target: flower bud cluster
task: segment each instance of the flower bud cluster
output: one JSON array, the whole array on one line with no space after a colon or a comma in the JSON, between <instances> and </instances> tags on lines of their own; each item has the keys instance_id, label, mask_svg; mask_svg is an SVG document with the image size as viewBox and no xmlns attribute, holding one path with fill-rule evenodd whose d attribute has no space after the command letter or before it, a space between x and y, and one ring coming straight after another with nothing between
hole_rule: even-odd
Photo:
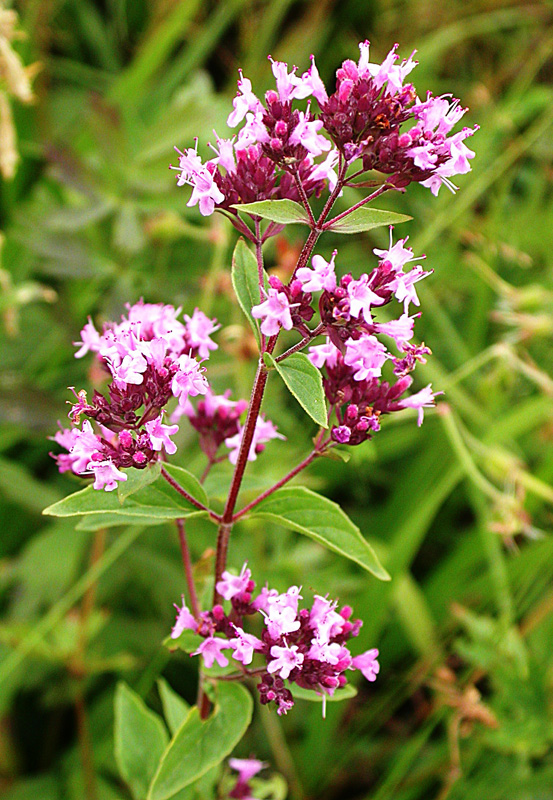
<instances>
[{"instance_id":1,"label":"flower bud cluster","mask_svg":"<svg viewBox=\"0 0 553 800\"><path fill-rule=\"evenodd\" d=\"M361 42L359 61L346 60L336 72L336 91L329 96L317 70L313 56L311 66L300 78L295 67L289 73L287 64L270 59L277 89L266 92L265 104L253 93L251 82L240 73L238 89L227 123L231 129L243 124L237 135L231 139L216 138L215 157L203 163L196 149L179 150L177 185L191 184L193 190L188 206L198 204L202 215L210 215L216 209L229 213L238 227L237 211L232 205L272 199L304 200L327 189L333 191L338 181L337 166L343 183L348 183L347 168L356 161L355 176L372 169L387 175L387 185L402 189L412 182L420 182L436 195L443 182L454 191L452 176L468 172L473 153L463 141L478 129L464 128L456 134L449 135L466 111L449 95L419 100L413 85L403 83L417 63L412 56L400 62L394 46L381 64L369 63L369 42ZM317 101L321 113L315 113L310 106L313 100ZM303 109L295 107L296 102L310 98Z\"/></svg>"},{"instance_id":2,"label":"flower bud cluster","mask_svg":"<svg viewBox=\"0 0 553 800\"><path fill-rule=\"evenodd\" d=\"M95 353L110 379L106 395L96 391L90 401L84 390L78 392L69 415L73 424L73 428L58 431L52 438L69 452L55 457L60 471L71 471L80 475L94 475L94 488L112 491L118 483L128 478L121 468L143 468L158 458L161 450L173 455L177 447L170 438L178 432L178 425L166 425L161 422L165 406L171 398L176 397L181 407L187 407L189 397L208 392L208 383L198 357L204 361L217 346L210 336L217 328L216 323L196 308L192 316L184 315L184 324L177 319L181 309L176 310L170 305L139 303L128 307L128 312L119 324L107 323L100 334L90 320L83 329L76 358L80 358L90 351ZM81 416L87 417L79 428ZM96 423L96 432L90 420Z\"/></svg>"},{"instance_id":3,"label":"flower bud cluster","mask_svg":"<svg viewBox=\"0 0 553 800\"><path fill-rule=\"evenodd\" d=\"M374 681L379 671L376 648L354 657L346 645L349 639L358 635L362 621L351 620L352 608L345 606L338 610L337 603L316 595L310 609L299 609L300 587L292 586L284 594L265 587L254 597L255 583L251 578L251 571L244 565L238 577L225 571L217 585L217 592L232 606L228 614L220 604L194 618L183 601L182 607L176 606L178 614L171 635L175 640L188 628L204 638L192 655L201 655L207 669L215 663L224 668L230 663L225 651L230 651L231 658L240 664L244 674L259 675L258 690L262 704L275 703L279 714L286 714L295 702L289 686L294 684L326 696L332 696L336 689L345 686L347 670L359 669L369 681ZM245 631L243 627L244 617L255 617L262 622L263 627L259 637ZM252 672L249 668L256 655L263 665Z\"/></svg>"},{"instance_id":4,"label":"flower bud cluster","mask_svg":"<svg viewBox=\"0 0 553 800\"><path fill-rule=\"evenodd\" d=\"M311 267L300 267L287 287L271 275L266 300L252 308L252 316L261 319L261 332L272 336L282 329L296 328L304 337L311 332L306 323L314 316L313 293L319 293L318 315L327 339L325 344L310 346L309 353L310 361L319 369L325 368L324 385L326 396L338 422L331 432L334 441L344 444L359 444L379 430L381 414L412 407L419 409L419 425L422 421L423 408L434 405L434 394L429 387L415 395L403 399L399 398L412 384L411 371L431 353L428 347L412 344L416 315L409 315L409 305L420 306L415 285L431 273L422 269L405 239L392 244L391 231L389 249L374 249L379 261L373 270L355 279L350 272L338 279L335 265L336 251L328 262L320 255L314 255ZM394 300L402 304L402 313L398 318L383 322L378 322L377 315ZM400 379L393 385L382 381L382 372L388 361L393 365L393 373ZM381 336L394 342L398 354L391 353Z\"/></svg>"}]
</instances>

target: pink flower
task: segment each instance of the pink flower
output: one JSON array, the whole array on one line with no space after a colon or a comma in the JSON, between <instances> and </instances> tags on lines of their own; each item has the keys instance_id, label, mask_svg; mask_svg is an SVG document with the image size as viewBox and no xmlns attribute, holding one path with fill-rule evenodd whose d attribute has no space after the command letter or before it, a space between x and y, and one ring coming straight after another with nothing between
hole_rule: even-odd
<instances>
[{"instance_id":1,"label":"pink flower","mask_svg":"<svg viewBox=\"0 0 553 800\"><path fill-rule=\"evenodd\" d=\"M120 364L116 367L110 364L111 371L117 384L126 384L141 385L144 379L143 374L146 371L148 364L141 351L136 350L124 356Z\"/></svg>"},{"instance_id":2,"label":"pink flower","mask_svg":"<svg viewBox=\"0 0 553 800\"><path fill-rule=\"evenodd\" d=\"M182 608L175 604L173 605L177 610L177 615L176 620L171 632L171 639L177 639L185 629L196 630L197 625L196 621L185 604L184 595L181 597L182 603Z\"/></svg>"},{"instance_id":3,"label":"pink flower","mask_svg":"<svg viewBox=\"0 0 553 800\"><path fill-rule=\"evenodd\" d=\"M329 140L317 133L323 126L323 121L310 119L308 113L299 112L299 121L289 138L289 143L293 145L298 144L306 148L313 156L317 156L331 148L331 144Z\"/></svg>"},{"instance_id":4,"label":"pink flower","mask_svg":"<svg viewBox=\"0 0 553 800\"><path fill-rule=\"evenodd\" d=\"M274 61L271 56L268 57L271 62L273 74L276 80L277 91L281 102L285 103L296 97L296 91L302 84L302 80L295 75L296 67L288 74L288 65L283 62Z\"/></svg>"},{"instance_id":5,"label":"pink flower","mask_svg":"<svg viewBox=\"0 0 553 800\"><path fill-rule=\"evenodd\" d=\"M350 281L347 287L347 291L350 303L350 312L353 317L359 317L362 312L364 318L367 322L371 320L371 306L378 306L384 304L384 299L380 297L369 288L370 277L366 274L362 274L359 279Z\"/></svg>"},{"instance_id":6,"label":"pink flower","mask_svg":"<svg viewBox=\"0 0 553 800\"><path fill-rule=\"evenodd\" d=\"M99 438L93 431L92 426L89 420L84 420L81 431L76 430L73 436L73 445L71 446L70 453L74 460L72 469L75 473L80 474L85 472L89 463L94 455L100 454L104 454L104 446Z\"/></svg>"},{"instance_id":7,"label":"pink flower","mask_svg":"<svg viewBox=\"0 0 553 800\"><path fill-rule=\"evenodd\" d=\"M403 302L404 306L404 313L407 314L410 302L419 307L420 303L414 284L431 274L431 271L425 271L418 265L408 273L398 272L393 281L390 282L389 287L393 292L398 302Z\"/></svg>"},{"instance_id":8,"label":"pink flower","mask_svg":"<svg viewBox=\"0 0 553 800\"><path fill-rule=\"evenodd\" d=\"M385 346L372 335L365 335L356 340L350 338L345 342L346 346L346 354L343 359L346 365L354 367L356 371L353 376L354 380L360 381L381 376L381 369L388 356Z\"/></svg>"},{"instance_id":9,"label":"pink flower","mask_svg":"<svg viewBox=\"0 0 553 800\"><path fill-rule=\"evenodd\" d=\"M270 652L273 659L268 665L267 670L270 673L278 672L282 679L288 678L290 674L296 667L300 667L303 663L304 659L304 655L299 650L298 645L287 646L281 647L277 645L272 645Z\"/></svg>"},{"instance_id":10,"label":"pink flower","mask_svg":"<svg viewBox=\"0 0 553 800\"><path fill-rule=\"evenodd\" d=\"M239 576L233 575L227 571L222 572L222 580L218 581L216 588L223 598L230 601L232 598L245 592L251 579L251 570L244 564Z\"/></svg>"},{"instance_id":11,"label":"pink flower","mask_svg":"<svg viewBox=\"0 0 553 800\"><path fill-rule=\"evenodd\" d=\"M244 118L248 111L255 112L262 110L262 104L252 91L252 85L250 80L244 77L242 71L239 70L240 77L238 81L238 86L239 94L233 100L233 110L227 120L228 126L232 128L239 124Z\"/></svg>"},{"instance_id":12,"label":"pink flower","mask_svg":"<svg viewBox=\"0 0 553 800\"><path fill-rule=\"evenodd\" d=\"M87 466L87 470L94 473L95 479L93 486L95 490L105 489L105 491L112 491L116 489L118 482L123 482L127 480L128 476L117 468L111 459L103 461L90 461Z\"/></svg>"},{"instance_id":13,"label":"pink flower","mask_svg":"<svg viewBox=\"0 0 553 800\"><path fill-rule=\"evenodd\" d=\"M196 308L191 316L185 314L187 341L192 348L198 349L198 353L201 359L205 359L209 357L210 351L218 349L218 345L210 339L210 334L218 330L221 326L216 324L216 320L211 319L205 315L202 311Z\"/></svg>"},{"instance_id":14,"label":"pink flower","mask_svg":"<svg viewBox=\"0 0 553 800\"><path fill-rule=\"evenodd\" d=\"M390 245L388 249L378 249L376 248L372 251L379 257L380 261L387 262L394 272L401 270L409 261L415 260L413 249L404 246L409 237L398 240L394 246L392 243L392 236L393 226L390 226ZM425 258L423 256L419 258Z\"/></svg>"},{"instance_id":15,"label":"pink flower","mask_svg":"<svg viewBox=\"0 0 553 800\"><path fill-rule=\"evenodd\" d=\"M336 186L338 178L335 167L339 159L339 151L335 148L331 148L325 160L319 163L314 165L309 177L311 181L315 181L326 180L328 183L328 189L332 192Z\"/></svg>"},{"instance_id":16,"label":"pink flower","mask_svg":"<svg viewBox=\"0 0 553 800\"><path fill-rule=\"evenodd\" d=\"M416 67L418 62L413 60L414 51L408 59L401 62L401 64L395 64L398 58L396 52L398 46L396 43L376 72L373 77L375 85L380 88L387 82L386 93L393 96L399 92L403 87L403 82L408 74Z\"/></svg>"},{"instance_id":17,"label":"pink flower","mask_svg":"<svg viewBox=\"0 0 553 800\"><path fill-rule=\"evenodd\" d=\"M81 332L81 341L72 343L76 346L80 345L80 349L75 354L75 358L81 358L90 351L97 352L100 346L101 336L95 328L90 316L88 320Z\"/></svg>"},{"instance_id":18,"label":"pink flower","mask_svg":"<svg viewBox=\"0 0 553 800\"><path fill-rule=\"evenodd\" d=\"M430 408L435 406L435 397L444 393L440 392L433 393L431 387L431 383L417 393L397 402L397 408L411 408L418 409L418 426L420 427L422 424L424 416L424 408Z\"/></svg>"},{"instance_id":19,"label":"pink flower","mask_svg":"<svg viewBox=\"0 0 553 800\"><path fill-rule=\"evenodd\" d=\"M352 668L359 669L367 680L371 682L374 682L380 670L380 666L377 659L379 652L375 647L359 655L352 658Z\"/></svg>"},{"instance_id":20,"label":"pink flower","mask_svg":"<svg viewBox=\"0 0 553 800\"><path fill-rule=\"evenodd\" d=\"M191 655L202 655L204 662L206 668L211 668L215 660L220 667L225 667L230 663L222 651L230 648L228 641L224 639L212 637L207 637Z\"/></svg>"},{"instance_id":21,"label":"pink flower","mask_svg":"<svg viewBox=\"0 0 553 800\"><path fill-rule=\"evenodd\" d=\"M299 78L300 82L296 87L294 91L294 98L301 99L313 95L321 106L328 101L328 96L324 85L321 79L317 68L315 64L315 60L314 55L310 55L311 67Z\"/></svg>"},{"instance_id":22,"label":"pink flower","mask_svg":"<svg viewBox=\"0 0 553 800\"><path fill-rule=\"evenodd\" d=\"M332 292L336 289L336 278L334 262L337 250L333 252L330 262L327 262L321 255L315 255L312 259L312 269L304 267L297 270L297 277L302 283L304 292L315 292L325 290Z\"/></svg>"},{"instance_id":23,"label":"pink flower","mask_svg":"<svg viewBox=\"0 0 553 800\"><path fill-rule=\"evenodd\" d=\"M200 212L204 217L213 213L215 204L223 203L225 197L216 184L212 174L202 162L195 150L191 148L183 153L175 149L180 153L179 168L171 167L180 171L177 183L178 187L189 183L193 188L192 194L187 204L190 207L198 203Z\"/></svg>"},{"instance_id":24,"label":"pink flower","mask_svg":"<svg viewBox=\"0 0 553 800\"><path fill-rule=\"evenodd\" d=\"M170 456L175 453L177 449L176 445L169 437L175 435L179 430L178 425L165 425L161 423L160 417L145 423L145 427L150 438L152 449L156 451L161 451L163 447Z\"/></svg>"},{"instance_id":25,"label":"pink flower","mask_svg":"<svg viewBox=\"0 0 553 800\"><path fill-rule=\"evenodd\" d=\"M266 766L265 762L260 761L256 759L241 759L231 758L229 761L229 766L235 771L239 772L239 782L248 783L250 779Z\"/></svg>"},{"instance_id":26,"label":"pink flower","mask_svg":"<svg viewBox=\"0 0 553 800\"><path fill-rule=\"evenodd\" d=\"M241 628L235 626L237 637L229 640L229 644L234 650L232 658L246 665L251 664L254 652L263 649L263 642L252 634L245 633Z\"/></svg>"},{"instance_id":27,"label":"pink flower","mask_svg":"<svg viewBox=\"0 0 553 800\"><path fill-rule=\"evenodd\" d=\"M308 356L313 365L319 368L325 365L331 368L335 367L337 363L340 351L336 348L334 344L327 339L326 344L313 346L309 347L309 352Z\"/></svg>"},{"instance_id":28,"label":"pink flower","mask_svg":"<svg viewBox=\"0 0 553 800\"><path fill-rule=\"evenodd\" d=\"M292 329L293 324L290 312L290 303L285 293L269 287L266 300L252 308L252 317L259 319L263 319L261 326L262 333L268 336L277 335L281 327L287 330Z\"/></svg>"},{"instance_id":29,"label":"pink flower","mask_svg":"<svg viewBox=\"0 0 553 800\"><path fill-rule=\"evenodd\" d=\"M208 390L209 386L200 363L186 354L182 354L178 359L179 371L174 375L172 383L172 391L175 397L179 397L179 405L185 405L189 396L196 396L199 394L205 394Z\"/></svg>"},{"instance_id":30,"label":"pink flower","mask_svg":"<svg viewBox=\"0 0 553 800\"><path fill-rule=\"evenodd\" d=\"M227 173L234 173L236 169L236 163L234 151L234 146L235 136L231 139L220 139L214 131L216 137L217 147L213 145L208 145L216 152L216 158L210 160L210 164L217 164L225 169Z\"/></svg>"},{"instance_id":31,"label":"pink flower","mask_svg":"<svg viewBox=\"0 0 553 800\"><path fill-rule=\"evenodd\" d=\"M387 335L394 339L400 350L403 350L404 344L413 337L414 317L410 317L404 313L400 318L386 323L378 323L374 326L377 332Z\"/></svg>"}]
</instances>

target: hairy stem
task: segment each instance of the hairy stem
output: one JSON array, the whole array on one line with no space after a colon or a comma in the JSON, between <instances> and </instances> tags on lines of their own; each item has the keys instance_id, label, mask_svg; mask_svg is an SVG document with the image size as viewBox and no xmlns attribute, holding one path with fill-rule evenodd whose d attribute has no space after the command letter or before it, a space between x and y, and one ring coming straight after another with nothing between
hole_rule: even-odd
<instances>
[{"instance_id":1,"label":"hairy stem","mask_svg":"<svg viewBox=\"0 0 553 800\"><path fill-rule=\"evenodd\" d=\"M320 323L316 328L311 331L309 335L304 337L300 342L290 348L279 356L275 358L275 362L281 362L294 353L301 350L315 338L324 332L326 328L325 323Z\"/></svg>"},{"instance_id":2,"label":"hairy stem","mask_svg":"<svg viewBox=\"0 0 553 800\"><path fill-rule=\"evenodd\" d=\"M185 575L192 612L195 618L199 619L200 612L193 574L192 565L186 534L184 518L175 520L178 531L181 552Z\"/></svg>"},{"instance_id":3,"label":"hairy stem","mask_svg":"<svg viewBox=\"0 0 553 800\"><path fill-rule=\"evenodd\" d=\"M381 195L386 191L394 187L389 184L380 185L377 190L345 211L335 217L322 225L323 231L328 229L335 223L340 220L345 218L354 211L364 206Z\"/></svg>"}]
</instances>

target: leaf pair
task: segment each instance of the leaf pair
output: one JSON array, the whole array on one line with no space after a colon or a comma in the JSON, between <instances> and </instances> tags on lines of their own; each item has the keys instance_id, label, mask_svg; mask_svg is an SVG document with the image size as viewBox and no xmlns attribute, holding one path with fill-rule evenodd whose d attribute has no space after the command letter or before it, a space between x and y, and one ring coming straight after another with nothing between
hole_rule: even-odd
<instances>
[{"instance_id":1,"label":"leaf pair","mask_svg":"<svg viewBox=\"0 0 553 800\"><path fill-rule=\"evenodd\" d=\"M252 698L245 688L235 683L218 683L214 709L207 720L201 721L197 707L189 708L165 683L160 683L160 693L168 725L173 735L171 741L160 716L149 710L140 697L124 683L118 684L115 699L115 754L120 773L128 784L135 800L164 800L181 798L181 792L228 756L243 736L251 721L253 706Z\"/></svg>"}]
</instances>

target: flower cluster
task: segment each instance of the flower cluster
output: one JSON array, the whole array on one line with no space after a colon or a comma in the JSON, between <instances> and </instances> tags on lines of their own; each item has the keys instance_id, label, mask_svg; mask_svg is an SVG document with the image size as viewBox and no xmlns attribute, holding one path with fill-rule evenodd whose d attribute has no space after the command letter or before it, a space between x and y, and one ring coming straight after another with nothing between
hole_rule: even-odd
<instances>
[{"instance_id":1,"label":"flower cluster","mask_svg":"<svg viewBox=\"0 0 553 800\"><path fill-rule=\"evenodd\" d=\"M55 456L60 471L71 471L80 475L94 475L94 488L110 491L128 477L120 468L143 468L158 457L161 450L172 455L177 449L171 438L178 432L178 425L166 425L162 421L165 406L172 397L177 398L180 406L187 406L189 397L207 393L208 385L201 363L217 346L210 336L217 328L216 322L197 309L191 316L184 314L184 324L177 319L181 311L168 305L140 303L128 306L128 312L119 324L107 323L100 334L90 320L82 330L76 357L80 358L90 351L96 354L110 379L106 396L97 390L89 401L84 390L78 392L69 415L73 424L72 428L58 431L53 439L69 452ZM79 429L81 416L87 417ZM96 432L92 425L91 419L97 425Z\"/></svg>"},{"instance_id":2,"label":"flower cluster","mask_svg":"<svg viewBox=\"0 0 553 800\"><path fill-rule=\"evenodd\" d=\"M284 681L321 694L325 698L347 683L346 670L359 669L369 681L374 681L379 671L376 648L353 657L346 644L349 639L358 635L362 621L351 620L352 610L348 605L338 609L337 603L316 594L311 609L299 609L300 587L292 586L284 594L265 587L254 597L255 584L246 564L238 577L225 571L216 587L220 596L231 604L229 614L219 603L195 619L183 601L182 607L176 606L178 612L171 636L177 639L188 628L204 639L192 655L201 655L207 669L215 663L224 668L230 663L225 651L241 666L240 676L251 674L259 676L258 690L262 704L276 703L279 714L285 714L294 704L293 694ZM244 617L261 617L263 628L259 637L243 629ZM256 654L263 663L263 667L248 669Z\"/></svg>"},{"instance_id":3,"label":"flower cluster","mask_svg":"<svg viewBox=\"0 0 553 800\"><path fill-rule=\"evenodd\" d=\"M178 407L171 419L184 413L198 433L200 446L211 464L226 457L218 457L219 448L224 444L230 451L228 458L231 464L236 464L244 429L240 419L249 404L246 400L231 401L229 390L222 395L215 395L209 388L204 397L197 404L195 409L189 401L184 408ZM275 438L284 439L272 422L260 416L257 420L248 457L248 461L254 461L264 449L266 443Z\"/></svg>"},{"instance_id":4,"label":"flower cluster","mask_svg":"<svg viewBox=\"0 0 553 800\"><path fill-rule=\"evenodd\" d=\"M69 415L73 424L72 428L59 430L52 438L68 452L53 456L61 472L70 471L79 475L94 475L94 489L114 490L118 482L127 480L127 474L120 470L131 467L141 469L158 459L163 450L169 456L178 449L172 439L179 429L178 424L168 425L162 422L169 401L174 398L179 401L169 420L177 423L184 414L198 433L200 446L212 464L218 460L218 449L224 444L230 452L225 455L235 465L243 433L241 418L249 405L245 400L231 401L228 394L215 395L209 386L202 363L217 346L210 336L219 328L216 323L197 308L191 316L184 314L184 324L177 319L181 311L169 305L141 303L127 306L128 313L119 324L107 323L100 334L90 320L82 330L76 357L81 358L89 352L95 353L109 380L107 396L96 390L90 401L84 389L78 392ZM260 417L257 423L248 459L253 461L271 439L284 438L273 423ZM196 396L202 396L195 409L189 399Z\"/></svg>"},{"instance_id":5,"label":"flower cluster","mask_svg":"<svg viewBox=\"0 0 553 800\"><path fill-rule=\"evenodd\" d=\"M335 252L329 262L319 255L313 257L311 267L300 267L288 286L283 285L277 277L271 276L266 300L253 308L252 315L262 320L261 331L271 336L281 329L295 328L304 336L311 332L305 323L316 313L312 305L314 293L320 293L317 312L321 322L317 328L326 334L326 343L310 346L309 357L317 368L325 368L324 388L331 409L339 422L331 431L333 440L342 444L359 444L380 428L379 415L411 407L419 410L419 425L422 421L423 408L434 405L434 394L430 385L417 394L400 399L412 384L411 372L430 352L429 348L411 343L416 315L409 315L410 305L420 306L415 285L431 273L422 268L404 239L392 244L391 232L389 249L374 249L379 261L374 269L356 279L349 273L339 279L336 274ZM403 306L400 318L379 322L375 316L395 299ZM391 362L397 381L392 385L381 380L383 368L387 362ZM397 354L391 353L381 337L394 341Z\"/></svg>"},{"instance_id":6,"label":"flower cluster","mask_svg":"<svg viewBox=\"0 0 553 800\"><path fill-rule=\"evenodd\" d=\"M177 185L191 184L193 191L188 205L198 204L202 215L209 215L216 209L227 212L242 231L234 204L285 198L302 201L327 189L332 192L340 180L341 185L371 169L384 174L388 186L403 190L410 182L419 182L437 194L442 183L455 190L451 177L470 171L469 159L475 154L464 143L478 128L466 128L449 135L466 111L449 95L419 99L413 85L404 81L418 63L412 57L400 62L394 46L381 64L369 63L369 42L361 42L359 62L346 60L336 72L336 90L329 97L312 57L311 67L300 77L295 66L289 73L287 64L270 59L277 88L265 94L265 104L254 94L250 80L240 74L238 89L227 123L232 128L242 125L236 136L230 139L216 138L215 157L203 163L195 148L179 151ZM320 106L318 115L310 108L313 100ZM302 110L294 105L310 97ZM347 175L355 161L354 170Z\"/></svg>"}]
</instances>

